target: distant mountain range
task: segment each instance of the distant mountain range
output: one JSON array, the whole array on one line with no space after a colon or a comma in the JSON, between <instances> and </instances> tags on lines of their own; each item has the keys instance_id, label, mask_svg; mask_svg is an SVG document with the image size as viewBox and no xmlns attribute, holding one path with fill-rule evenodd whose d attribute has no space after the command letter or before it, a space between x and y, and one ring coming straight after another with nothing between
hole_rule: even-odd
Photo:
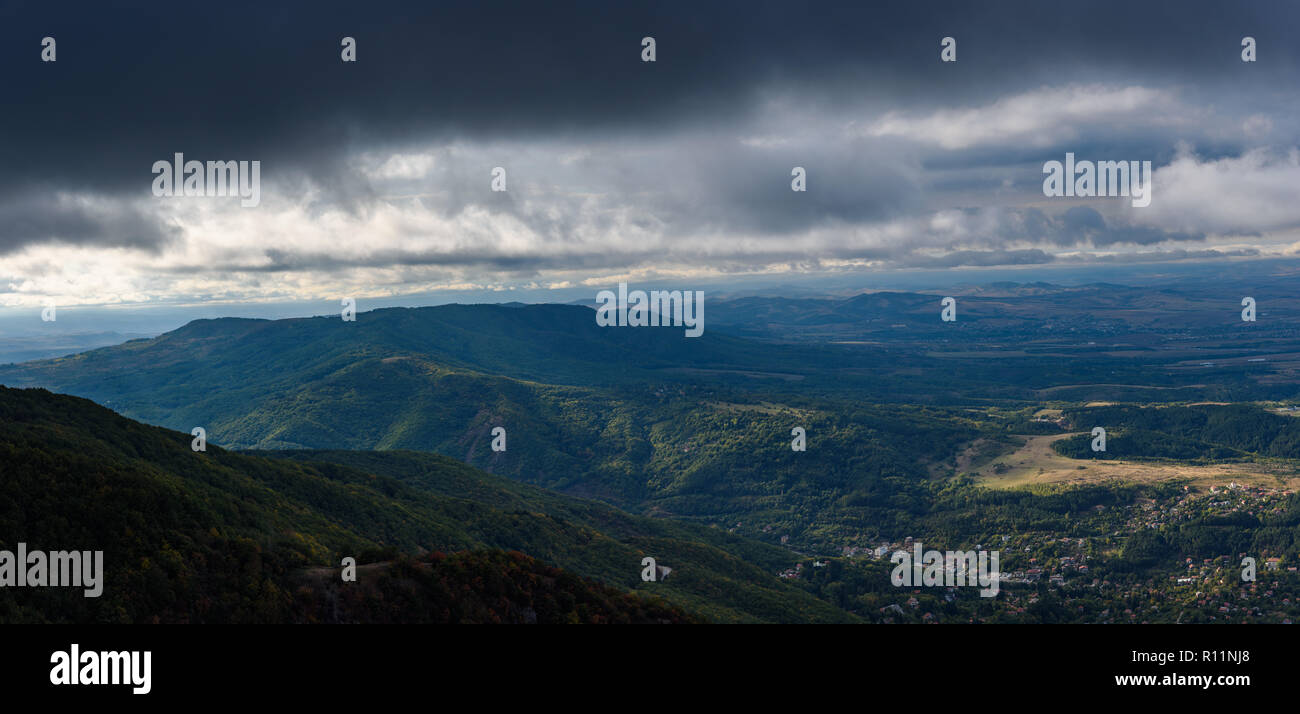
<instances>
[{"instance_id":1,"label":"distant mountain range","mask_svg":"<svg viewBox=\"0 0 1300 714\"><path fill-rule=\"evenodd\" d=\"M338 317L200 320L163 335L67 357L0 367L0 384L43 387L92 399L134 419L183 431L202 426L213 443L240 449L402 449L440 453L498 474L645 514L691 519L775 543L784 535L796 547L832 543L879 528L886 512L858 507L896 478L910 484L948 463L985 429L962 408L985 403L1024 408L1054 400L1234 400L1282 396L1299 391L1300 341L1288 328L1296 301L1262 293L1259 322L1242 323L1236 303L1209 289L1145 291L1104 284L1076 287L998 284L959 297L956 323L940 321L938 295L875 292L850 298L745 298L709 303L704 336L687 339L679 328L599 328L591 308L569 305L459 305L375 310L347 323ZM792 453L791 429L801 426L815 448ZM507 450L492 451L492 429L505 428Z\"/></svg>"},{"instance_id":2,"label":"distant mountain range","mask_svg":"<svg viewBox=\"0 0 1300 714\"><path fill-rule=\"evenodd\" d=\"M100 347L120 344L129 340L149 337L153 335L139 333L107 332L80 332L49 334L5 335L0 332L0 365L69 355Z\"/></svg>"},{"instance_id":3,"label":"distant mountain range","mask_svg":"<svg viewBox=\"0 0 1300 714\"><path fill-rule=\"evenodd\" d=\"M346 323L338 317L199 320L162 335L64 357L0 367L0 383L59 391L0 389L0 548L24 541L82 548L100 543L114 565L104 599L0 590L0 620L143 621L680 621L830 622L875 617L893 593L876 564L810 570L821 554L877 549L911 534L954 545L986 543L1028 533L1113 533L1102 506L1129 507L1144 491L1100 485L1062 494L991 491L974 486L971 472L1023 444L1015 435L1060 433L1061 426L1038 413L1049 407L1083 433L1096 413L1114 429L1115 458L1221 460L1296 457L1291 418L1261 408L1078 411L1090 402L1178 403L1282 398L1296 393L1300 343L1288 298L1262 297L1259 322L1242 323L1231 300L1197 287L1148 293L1107 285L1072 287L995 285L959 297L957 323L939 321L938 295L875 292L846 299L747 298L709 303L705 335L692 339L676 328L600 328L589 307L569 305L460 305L375 310ZM462 577L499 583L522 599L494 606L474 593L455 610L440 585ZM351 591L333 575L346 555L359 558L372 578ZM641 582L641 559L650 555L673 571L663 582ZM419 614L374 606L414 587ZM1058 454L1090 459L1087 438L1056 441ZM211 445L205 454L188 449L192 427L204 427ZM549 567L568 573L566 594L551 593ZM531 592L558 605L540 609L524 602ZM496 427L505 429L506 449L492 448ZM1289 543L1280 531L1268 531L1267 543Z\"/></svg>"},{"instance_id":4,"label":"distant mountain range","mask_svg":"<svg viewBox=\"0 0 1300 714\"><path fill-rule=\"evenodd\" d=\"M778 345L720 334L691 339L672 328L598 328L587 307L539 305L522 307L464 306L380 310L359 315L355 324L334 319L199 321L161 336L65 358L0 368L0 381L17 386L39 386L90 398L135 419L186 432L202 426L213 443L244 449L403 449L437 452L499 474L584 497L599 498L641 514L690 518L744 530L747 515L766 511L760 536L775 543L783 534L800 543L803 526L815 517L853 527L867 512L834 514L835 492L882 489L887 478L917 479L927 474L915 455L952 453L976 431L959 419L937 419L907 407L859 405L843 398L813 399L799 392L807 382L820 382L823 393L832 393L846 362L842 350ZM802 426L816 447L800 454L791 451L791 429ZM506 428L506 451L491 450L492 429ZM874 381L871 368L854 366L859 384Z\"/></svg>"}]
</instances>

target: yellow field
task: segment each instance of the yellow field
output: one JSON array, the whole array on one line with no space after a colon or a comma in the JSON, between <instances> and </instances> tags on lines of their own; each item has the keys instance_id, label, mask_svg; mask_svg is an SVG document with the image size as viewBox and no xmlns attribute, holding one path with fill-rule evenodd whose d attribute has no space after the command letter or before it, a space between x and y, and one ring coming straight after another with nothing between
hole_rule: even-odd
<instances>
[{"instance_id":1,"label":"yellow field","mask_svg":"<svg viewBox=\"0 0 1300 714\"><path fill-rule=\"evenodd\" d=\"M1130 482L1150 482L1188 478L1195 487L1202 489L1212 486L1225 486L1234 481L1240 484L1293 490L1300 486L1300 471L1286 465L1255 464L1175 465L1117 460L1113 461L1074 459L1061 456L1051 449L1051 443L1073 434L1026 436L1026 443L1013 452L996 458L976 471L980 482L992 488L1010 488L1036 484L1083 484L1114 480ZM1000 463L1010 467L1000 474L995 473L995 466Z\"/></svg>"}]
</instances>

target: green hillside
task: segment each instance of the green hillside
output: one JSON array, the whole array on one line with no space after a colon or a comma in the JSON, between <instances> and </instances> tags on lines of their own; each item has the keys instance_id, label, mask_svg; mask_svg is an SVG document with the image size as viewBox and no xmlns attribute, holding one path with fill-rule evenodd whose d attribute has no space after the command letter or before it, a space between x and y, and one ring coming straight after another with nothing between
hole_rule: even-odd
<instances>
[{"instance_id":1,"label":"green hillside","mask_svg":"<svg viewBox=\"0 0 1300 714\"><path fill-rule=\"evenodd\" d=\"M346 465L326 464L300 453L292 460L234 453L211 445L203 454L190 451L191 436L134 422L85 400L36 390L0 389L0 549L12 550L22 541L32 550L104 550L106 575L103 597L89 598L65 588L6 588L0 591L0 621L143 622L279 622L306 616L296 577L306 570L336 566L344 555L375 563L401 553L453 552L473 549L518 550L545 562L624 590L635 588L711 619L749 621L831 621L852 619L849 615L780 582L771 570L784 564L779 549L614 512L609 506L502 488L503 480L446 459L421 459L421 479L410 483ZM643 556L652 555L674 571L663 583L641 583L639 575ZM538 497L545 508L530 507L525 498ZM389 613L396 620L414 613Z\"/></svg>"},{"instance_id":2,"label":"green hillside","mask_svg":"<svg viewBox=\"0 0 1300 714\"><path fill-rule=\"evenodd\" d=\"M1064 409L1063 416L1074 429L1091 431L1094 426L1107 428L1107 447L1105 452L1091 452L1091 436L1080 435L1056 442L1054 447L1059 453L1076 458L1127 458L1207 462L1267 458L1300 459L1300 422L1291 416L1274 413L1254 404L1198 404L1153 406L1115 405Z\"/></svg>"},{"instance_id":3,"label":"green hillside","mask_svg":"<svg viewBox=\"0 0 1300 714\"><path fill-rule=\"evenodd\" d=\"M241 449L306 449L411 450L441 453L491 472L581 497L598 498L640 514L675 517L720 526L775 544L785 535L793 546L809 548L875 528L882 512L845 505L845 495L883 493L928 476L927 464L949 459L982 428L960 410L878 405L844 397L810 397L797 392L808 382L799 374L836 361L833 354L804 347L782 347L711 334L692 340L671 329L615 330L598 328L587 308L551 305L512 307L480 305L374 311L349 324L337 319L199 321L160 337L59 359L0 368L0 382L41 386L93 399L136 419L183 431L203 425L213 443ZM791 429L805 428L809 445L806 452L791 451ZM507 428L507 451L491 450L492 428Z\"/></svg>"}]
</instances>

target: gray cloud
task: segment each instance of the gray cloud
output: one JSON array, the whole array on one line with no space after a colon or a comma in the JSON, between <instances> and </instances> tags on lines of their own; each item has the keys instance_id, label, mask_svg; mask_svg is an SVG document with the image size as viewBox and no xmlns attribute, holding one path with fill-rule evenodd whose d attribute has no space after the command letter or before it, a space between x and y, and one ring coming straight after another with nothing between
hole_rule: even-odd
<instances>
[{"instance_id":1,"label":"gray cloud","mask_svg":"<svg viewBox=\"0 0 1300 714\"><path fill-rule=\"evenodd\" d=\"M1187 2L1175 5L1108 2L1051 8L1029 1L976 6L966 2L827 6L812 14L779 2L526 3L230 5L157 9L91 8L69 13L35 4L4 10L0 62L12 68L0 139L0 258L34 246L135 249L141 259L103 267L136 275L130 294L208 291L227 295L267 287L248 274L301 274L305 291L349 270L390 286L555 276L567 280L604 271L822 269L848 261L899 267L1027 265L1115 258L1109 250L1172 260L1263 254L1299 240L1300 214L1281 195L1300 170L1287 154L1300 144L1300 48L1287 33L1300 21L1300 7L1288 4ZM180 150L191 158L262 160L264 206L244 212L219 205L155 201L148 193L151 163ZM1068 151L1089 157L1151 160L1159 169L1155 204L1141 214L1115 201L1046 201L1041 192L1041 164ZM1237 59L1242 35L1258 38L1260 62L1248 65ZM958 63L939 63L939 37L958 37ZM38 62L40 36L57 37L59 62ZM339 62L339 38L357 37L359 63ZM508 169L508 193L487 191L492 166ZM658 39L658 62L639 61L641 36ZM808 192L789 191L791 167L808 169ZM17 276L37 263L11 262L0 273ZM1256 247L1207 245L1251 238Z\"/></svg>"},{"instance_id":2,"label":"gray cloud","mask_svg":"<svg viewBox=\"0 0 1300 714\"><path fill-rule=\"evenodd\" d=\"M156 253L177 237L178 232L174 227L161 224L156 217L125 201L81 197L47 191L33 190L7 196L0 204L0 256L34 244L90 245L113 248L130 248Z\"/></svg>"}]
</instances>

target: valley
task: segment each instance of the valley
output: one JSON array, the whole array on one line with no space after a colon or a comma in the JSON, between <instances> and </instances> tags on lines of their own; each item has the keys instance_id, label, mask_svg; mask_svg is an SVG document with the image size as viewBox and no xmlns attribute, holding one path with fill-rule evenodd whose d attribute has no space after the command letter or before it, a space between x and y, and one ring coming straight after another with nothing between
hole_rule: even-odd
<instances>
[{"instance_id":1,"label":"valley","mask_svg":"<svg viewBox=\"0 0 1300 714\"><path fill-rule=\"evenodd\" d=\"M204 459L253 479L245 482L295 525L250 532L253 541L277 554L285 527L306 543L275 556L274 588L320 585L323 563L349 549L374 551L362 572L387 573L394 558L426 558L431 552L512 551L621 590L659 598L693 617L726 622L841 622L898 620L898 592L876 580L883 555L915 538L937 548L1005 544L1004 567L1016 574L998 604L939 598L929 612L937 621L991 621L1024 616L1028 588L1041 603L1069 584L1022 574L1058 557L1058 543L1074 543L1061 577L1086 559L1094 585L1081 616L1054 611L1050 618L1102 618L1113 600L1137 586L1162 590L1182 559L1252 552L1288 563L1300 556L1296 535L1300 423L1291 418L1300 385L1285 354L1300 353L1300 333L1282 319L1241 328L1209 314L1211 300L1166 289L1154 303L1122 287L1064 288L1036 285L959 293L959 321L941 323L936 299L920 294L866 294L847 299L741 299L711 304L709 329L693 339L672 328L600 329L588 307L568 305L460 305L363 311L352 324L333 318L196 321L156 338L0 368L8 400L47 399L66 422L39 422L41 439L77 439L80 408L31 387L78 395L146 424L181 450L192 427L205 427L213 453L166 455L169 482L215 484ZM1244 501L1237 512L1207 505L1138 536L1127 525L1153 503L1159 512L1221 492L1234 483L1267 502L1264 512ZM131 457L116 449L101 457L147 473L170 448L135 446ZM673 570L662 584L639 581L639 562L648 553ZM1087 452L1088 432L1101 424L1110 436L1105 454ZM1261 316L1270 319L1300 305L1260 299ZM404 583L420 582L429 562L402 564ZM508 449L490 448L497 428L508 432ZM806 435L805 451L790 448L794 426ZM181 609L167 616L183 620L214 615ZM1283 575L1274 592L1300 586L1294 575ZM1285 609L1260 609L1258 617L1286 619ZM248 610L224 610L221 618L245 619Z\"/></svg>"}]
</instances>

